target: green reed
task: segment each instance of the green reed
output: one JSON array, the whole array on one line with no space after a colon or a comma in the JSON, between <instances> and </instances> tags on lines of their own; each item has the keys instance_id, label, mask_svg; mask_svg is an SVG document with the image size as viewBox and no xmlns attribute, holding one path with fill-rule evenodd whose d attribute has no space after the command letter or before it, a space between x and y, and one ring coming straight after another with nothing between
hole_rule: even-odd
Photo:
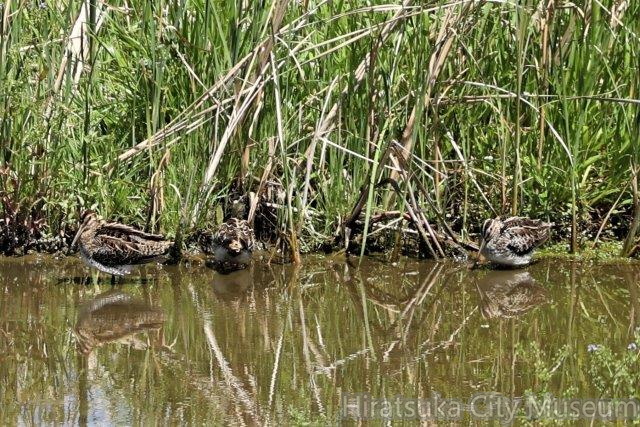
<instances>
[{"instance_id":1,"label":"green reed","mask_svg":"<svg viewBox=\"0 0 640 427\"><path fill-rule=\"evenodd\" d=\"M0 71L0 161L3 171L0 189L6 194L16 191L24 209L37 205L48 219L51 234L76 221L79 208L95 206L101 214L175 233L185 200L192 200L191 224L208 225L233 186L247 193L268 185L284 196L274 201L283 232L296 235L301 250L311 250L334 234L339 221L349 214L364 186L394 174L380 156L393 139L404 147L408 172L426 187L430 197L413 188L427 217L437 222L436 208L465 236L475 232L482 219L493 214L525 214L549 219L572 228L574 250L584 236L590 239L609 209L614 220L633 213L630 171L637 170L639 151L635 119L638 109L640 5L630 1L623 11L617 1L580 2L569 7L546 9L546 2L492 3L403 2L401 6L382 2L269 0L262 2L200 0L102 3L90 0L85 17L79 16L82 2L5 2L1 8ZM403 208L403 197L388 197L384 189L369 190L366 214ZM70 39L75 24L85 31ZM271 168L266 184L260 180L269 164ZM275 153L270 156L269 143L275 141Z\"/></svg>"}]
</instances>

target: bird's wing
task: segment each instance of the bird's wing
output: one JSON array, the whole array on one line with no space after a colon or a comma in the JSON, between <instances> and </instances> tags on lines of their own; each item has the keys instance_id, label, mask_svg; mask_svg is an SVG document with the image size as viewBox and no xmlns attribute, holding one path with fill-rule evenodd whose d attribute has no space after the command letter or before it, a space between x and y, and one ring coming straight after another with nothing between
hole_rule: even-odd
<instances>
[{"instance_id":1,"label":"bird's wing","mask_svg":"<svg viewBox=\"0 0 640 427\"><path fill-rule=\"evenodd\" d=\"M543 222L542 220L536 219L532 219L525 217L520 217L514 216L506 218L502 222L502 230L506 230L510 228L516 227L535 228L548 228L553 224Z\"/></svg>"},{"instance_id":2,"label":"bird's wing","mask_svg":"<svg viewBox=\"0 0 640 427\"><path fill-rule=\"evenodd\" d=\"M135 241L147 240L148 241L164 241L166 240L164 236L157 234L147 233L136 228L124 224L113 222L102 224L97 231L97 235L105 235L119 238L124 240Z\"/></svg>"},{"instance_id":3,"label":"bird's wing","mask_svg":"<svg viewBox=\"0 0 640 427\"><path fill-rule=\"evenodd\" d=\"M132 265L150 262L159 257L166 255L172 243L164 240L160 241L151 241L142 239L136 235L131 235L123 238L106 234L96 234L97 246L96 251L92 254L92 258L98 262L105 265Z\"/></svg>"},{"instance_id":4,"label":"bird's wing","mask_svg":"<svg viewBox=\"0 0 640 427\"><path fill-rule=\"evenodd\" d=\"M517 255L525 255L529 253L549 238L549 227L539 228L520 226L517 227L512 227L505 231L502 238L507 239L507 247Z\"/></svg>"}]
</instances>

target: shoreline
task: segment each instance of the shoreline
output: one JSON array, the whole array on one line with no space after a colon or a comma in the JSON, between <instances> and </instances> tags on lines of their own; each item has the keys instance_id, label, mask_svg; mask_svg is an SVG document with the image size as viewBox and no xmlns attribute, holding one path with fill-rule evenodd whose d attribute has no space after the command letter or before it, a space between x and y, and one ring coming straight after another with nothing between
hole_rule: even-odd
<instances>
[{"instance_id":1,"label":"shoreline","mask_svg":"<svg viewBox=\"0 0 640 427\"><path fill-rule=\"evenodd\" d=\"M594 241L585 241L578 252L572 254L569 250L570 243L564 239L552 239L550 243L545 244L534 252L534 262L548 258L581 261L629 262L638 261L640 253L636 249L632 256L626 257L620 256L623 242L618 240L600 240L594 246ZM12 253L6 253L0 250L0 257L7 258L20 258L33 255L48 255L56 257L74 257L78 251L71 251L66 239L45 238L21 247ZM390 246L385 250L366 250L363 256L368 257L406 258L417 261L429 260L434 261L452 261L462 263L469 262L477 257L477 252L470 250L466 251L466 257L447 256L439 259L435 259L428 256L423 251L416 255L416 245L403 245L397 256L393 254L394 249ZM326 246L309 251L301 252L301 256L323 256L330 257L338 255L347 255L352 258L359 258L360 252L357 245L347 253L344 248L334 245L330 248ZM180 260L177 264L189 263L200 259L204 254L193 244L189 244L182 248ZM272 250L279 254L277 264L289 264L294 262L287 261L280 251L273 245L262 243L265 247L257 253L269 254ZM375 242L370 244L375 248L380 248ZM476 244L472 241L465 244Z\"/></svg>"}]
</instances>

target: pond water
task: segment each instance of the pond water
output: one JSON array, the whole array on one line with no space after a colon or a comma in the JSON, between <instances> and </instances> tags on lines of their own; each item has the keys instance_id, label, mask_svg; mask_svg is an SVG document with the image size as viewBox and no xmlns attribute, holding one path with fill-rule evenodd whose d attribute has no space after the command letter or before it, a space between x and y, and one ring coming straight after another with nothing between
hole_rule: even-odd
<instances>
[{"instance_id":1,"label":"pond water","mask_svg":"<svg viewBox=\"0 0 640 427\"><path fill-rule=\"evenodd\" d=\"M509 271L469 270L466 265L403 259L393 265L380 258L347 261L343 256L304 258L301 267L255 264L251 269L223 277L202 265L145 266L117 285L85 268L78 259L31 256L0 259L0 423L138 424L179 422L257 424L333 423L341 419L344 398L365 392L372 398L403 396L409 398L432 398L436 395L466 401L478 392L496 392L508 397L521 397L529 393L574 397L640 397L633 375L638 375L637 352L634 348L640 313L640 264L597 264L545 259L525 269Z\"/></svg>"}]
</instances>

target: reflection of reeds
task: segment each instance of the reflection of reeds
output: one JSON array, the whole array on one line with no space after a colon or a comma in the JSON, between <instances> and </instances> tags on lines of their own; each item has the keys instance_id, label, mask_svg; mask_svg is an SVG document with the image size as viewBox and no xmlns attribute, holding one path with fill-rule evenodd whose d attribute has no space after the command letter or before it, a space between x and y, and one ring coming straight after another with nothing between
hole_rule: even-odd
<instances>
[{"instance_id":1,"label":"reflection of reeds","mask_svg":"<svg viewBox=\"0 0 640 427\"><path fill-rule=\"evenodd\" d=\"M629 290L630 309L629 313L628 330L628 335L631 340L634 340L638 330L640 327L640 268L634 266L625 272L625 280L627 283Z\"/></svg>"},{"instance_id":2,"label":"reflection of reeds","mask_svg":"<svg viewBox=\"0 0 640 427\"><path fill-rule=\"evenodd\" d=\"M203 328L206 339L212 355L216 362L221 372L226 384L227 391L234 396L233 401L241 405L241 409L236 405L234 406L242 420L246 414L253 423L261 424L261 420L263 416L262 411L256 399L255 395L247 390L245 385L234 373L219 345L215 334L210 316L205 312L199 302L201 299L197 294L196 290L193 286L189 286L189 291L192 297L192 301L203 324Z\"/></svg>"},{"instance_id":3,"label":"reflection of reeds","mask_svg":"<svg viewBox=\"0 0 640 427\"><path fill-rule=\"evenodd\" d=\"M469 397L479 390L494 390L520 397L528 390L545 390L554 394L589 395L593 385L585 370L588 343L604 344L625 352L630 339L629 328L637 326L637 268L631 265L613 266L563 262L544 259L526 270L545 291L549 302L519 318L484 320L475 284L496 271L468 270L451 263L416 262L402 258L396 267L366 257L359 266L347 265L342 258L305 257L302 266L281 265L261 266L251 271L251 285L229 298L213 288L212 272L204 267L167 266L143 286L126 282L122 287L131 297L111 292L84 306L90 311L100 311L100 307L130 301L164 309L162 332L171 346L171 352L152 345L145 351L132 351L129 346L111 344L93 352L97 359L95 367L88 364L87 357L74 351L75 341L71 329L81 300L89 300L94 288L68 284L52 286L51 269L13 259L3 261L0 278L4 290L0 295L0 379L4 392L0 397L4 420L45 419L62 422L84 416L90 422L97 408L119 408L115 415L127 420L165 424L206 420L214 424L294 424L310 420L332 421L339 413L340 393L367 392L374 396L429 397L432 392ZM71 276L76 270L59 268ZM79 400L66 400L80 393Z\"/></svg>"}]
</instances>

